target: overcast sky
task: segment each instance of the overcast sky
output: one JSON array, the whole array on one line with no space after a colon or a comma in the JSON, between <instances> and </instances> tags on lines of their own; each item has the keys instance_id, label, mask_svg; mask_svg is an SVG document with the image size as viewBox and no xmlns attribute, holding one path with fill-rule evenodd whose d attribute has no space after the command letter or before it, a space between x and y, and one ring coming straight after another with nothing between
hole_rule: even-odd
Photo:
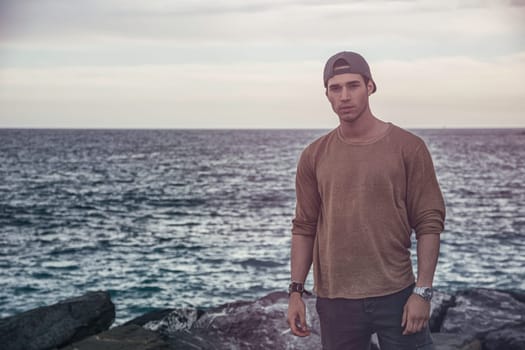
<instances>
[{"instance_id":1,"label":"overcast sky","mask_svg":"<svg viewBox=\"0 0 525 350\"><path fill-rule=\"evenodd\" d=\"M406 127L525 127L525 0L442 0L371 0L365 1L309 0L22 0L0 0L0 127L169 128L332 128L338 123L324 95L322 72L326 58L340 50L358 51L369 61L378 90L371 98L372 112L381 119Z\"/></svg>"}]
</instances>

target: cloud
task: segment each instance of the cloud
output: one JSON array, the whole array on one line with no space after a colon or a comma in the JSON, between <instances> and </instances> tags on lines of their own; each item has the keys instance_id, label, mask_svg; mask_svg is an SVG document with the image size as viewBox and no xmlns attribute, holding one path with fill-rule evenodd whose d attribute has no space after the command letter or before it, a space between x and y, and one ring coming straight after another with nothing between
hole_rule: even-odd
<instances>
[{"instance_id":1,"label":"cloud","mask_svg":"<svg viewBox=\"0 0 525 350\"><path fill-rule=\"evenodd\" d=\"M41 117L38 112L44 110L51 120L67 120L63 125L81 127L109 126L135 127L249 127L332 127L336 121L325 98L321 80L322 63L315 61L291 63L196 64L138 66L121 68L103 67L81 67L46 69L6 69L0 77L4 83L0 88L0 119L4 126L37 123ZM413 60L379 60L370 62L379 91L372 98L372 108L378 116L405 126L523 126L522 112L525 108L525 90L519 77L525 76L525 53L483 61L465 57L448 57Z\"/></svg>"},{"instance_id":2,"label":"cloud","mask_svg":"<svg viewBox=\"0 0 525 350\"><path fill-rule=\"evenodd\" d=\"M19 124L39 124L40 115L34 111L46 110L47 120L64 120L68 115L72 118L65 124L80 126L108 125L126 127L148 125L170 127L222 127L226 126L249 127L276 126L287 127L282 117L289 113L289 108L307 109L303 95L313 88L318 99L323 99L320 78L310 79L311 72L318 69L318 63L300 65L272 64L198 65L194 64L116 68L84 67L45 69L9 69L4 71L1 78L4 83L0 91L0 103L3 107L0 117L4 125Z\"/></svg>"},{"instance_id":3,"label":"cloud","mask_svg":"<svg viewBox=\"0 0 525 350\"><path fill-rule=\"evenodd\" d=\"M95 0L87 2L74 2L63 0L30 0L26 1L3 1L5 11L0 11L0 30L0 67L58 66L123 66L201 63L294 62L309 60L322 61L334 52L349 49L361 52L371 59L413 59L437 56L464 56L486 58L514 53L525 49L525 11L518 11L509 4L483 1L453 1L441 2L421 0L413 1L320 1L278 0L274 2L229 0L220 2L204 1L153 1Z\"/></svg>"},{"instance_id":4,"label":"cloud","mask_svg":"<svg viewBox=\"0 0 525 350\"><path fill-rule=\"evenodd\" d=\"M378 85L382 92L377 97L378 111L413 125L452 126L477 126L484 127L525 126L525 120L522 112L525 107L525 88L521 82L521 77L525 76L525 51L514 55L500 57L490 60L477 60L467 57L446 57L409 61L389 61L377 62L376 73L382 83Z\"/></svg>"},{"instance_id":5,"label":"cloud","mask_svg":"<svg viewBox=\"0 0 525 350\"><path fill-rule=\"evenodd\" d=\"M482 120L489 124L491 117L499 112L505 114L505 123L522 125L520 108L524 110L524 93L517 80L523 73L522 53L525 49L525 13L522 0L459 0L442 2L430 0L371 0L367 1L319 0L226 0L218 2L209 0L151 1L127 0L98 0L75 2L67 0L2 0L0 6L0 125L70 125L74 126L109 125L197 126L201 125L251 127L278 125L282 127L317 127L336 122L323 96L320 74L325 59L335 52L345 49L361 52L373 65L380 90L373 100L378 113L410 125L416 123L429 125L439 118L421 119L421 115L441 115L439 122L455 125L465 116L463 122L475 124ZM512 87L506 90L492 87L501 84Z\"/></svg>"},{"instance_id":6,"label":"cloud","mask_svg":"<svg viewBox=\"0 0 525 350\"><path fill-rule=\"evenodd\" d=\"M385 36L394 33L403 37L432 38L445 36L454 40L455 35L475 37L519 31L523 33L525 16L524 12L514 10L511 2L469 1L451 1L441 2L425 0L409 1L305 1L281 0L272 2L231 0L218 2L214 1L153 1L95 0L87 2L73 2L66 0L42 0L18 1L10 0L0 18L4 28L3 42L26 41L30 43L46 41L59 45L62 41L68 44L122 40L146 40L188 44L247 43L287 43L301 41L325 43Z\"/></svg>"}]
</instances>

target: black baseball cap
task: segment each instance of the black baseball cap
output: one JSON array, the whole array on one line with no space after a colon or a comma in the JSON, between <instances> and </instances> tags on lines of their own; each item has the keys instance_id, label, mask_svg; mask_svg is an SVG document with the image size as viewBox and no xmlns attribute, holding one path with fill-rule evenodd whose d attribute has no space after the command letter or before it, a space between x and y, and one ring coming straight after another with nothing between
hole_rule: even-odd
<instances>
[{"instance_id":1,"label":"black baseball cap","mask_svg":"<svg viewBox=\"0 0 525 350\"><path fill-rule=\"evenodd\" d=\"M326 89L328 80L334 76L338 74L351 73L360 74L370 79L374 86L373 91L374 93L377 89L376 85L372 77L369 66L365 59L359 54L354 52L344 51L336 54L329 58L325 65L324 72L324 85ZM334 69L334 64L340 60L344 60L348 64L349 68Z\"/></svg>"}]
</instances>

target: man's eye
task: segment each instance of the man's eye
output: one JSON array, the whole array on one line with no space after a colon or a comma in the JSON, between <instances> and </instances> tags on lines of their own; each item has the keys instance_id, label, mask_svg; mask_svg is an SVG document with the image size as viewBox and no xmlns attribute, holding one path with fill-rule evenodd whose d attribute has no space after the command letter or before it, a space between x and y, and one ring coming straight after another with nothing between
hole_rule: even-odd
<instances>
[{"instance_id":1,"label":"man's eye","mask_svg":"<svg viewBox=\"0 0 525 350\"><path fill-rule=\"evenodd\" d=\"M330 90L333 92L337 92L341 90L341 87L337 86L334 86L330 87Z\"/></svg>"}]
</instances>

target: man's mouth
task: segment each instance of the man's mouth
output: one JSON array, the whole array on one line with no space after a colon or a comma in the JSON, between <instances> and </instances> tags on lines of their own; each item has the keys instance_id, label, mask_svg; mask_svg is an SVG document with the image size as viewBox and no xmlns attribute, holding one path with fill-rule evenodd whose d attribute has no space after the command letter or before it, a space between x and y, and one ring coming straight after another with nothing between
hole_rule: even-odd
<instances>
[{"instance_id":1,"label":"man's mouth","mask_svg":"<svg viewBox=\"0 0 525 350\"><path fill-rule=\"evenodd\" d=\"M341 107L338 109L342 112L347 112L351 111L355 109L355 106L344 106L342 107Z\"/></svg>"}]
</instances>

